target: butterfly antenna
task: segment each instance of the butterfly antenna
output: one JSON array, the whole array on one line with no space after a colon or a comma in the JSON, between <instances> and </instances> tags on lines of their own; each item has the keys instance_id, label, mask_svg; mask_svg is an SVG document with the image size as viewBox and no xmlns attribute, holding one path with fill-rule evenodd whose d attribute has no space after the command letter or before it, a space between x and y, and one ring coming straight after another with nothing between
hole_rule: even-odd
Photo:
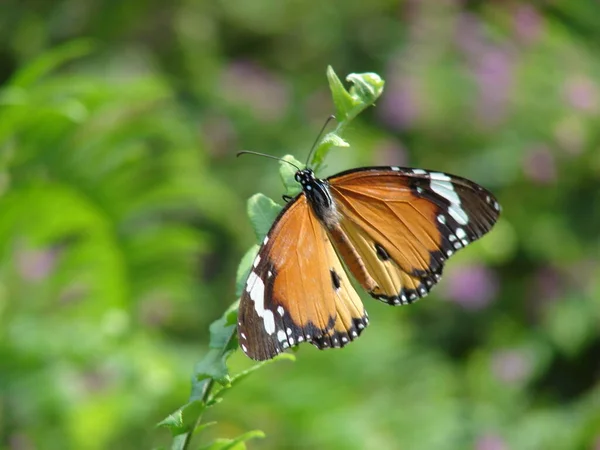
<instances>
[{"instance_id":1,"label":"butterfly antenna","mask_svg":"<svg viewBox=\"0 0 600 450\"><path fill-rule=\"evenodd\" d=\"M238 157L245 154L249 154L268 158L273 159L287 163L294 167L298 170L300 171L301 169L293 163L282 158L267 154L257 152L253 151L241 151L236 154L237 158Z\"/></svg>"},{"instance_id":2,"label":"butterfly antenna","mask_svg":"<svg viewBox=\"0 0 600 450\"><path fill-rule=\"evenodd\" d=\"M308 167L308 162L309 164L310 159L314 152L318 143L322 136L326 128L331 121L337 118L333 115L330 115L326 120L311 148L311 149L307 158L305 166Z\"/></svg>"}]
</instances>

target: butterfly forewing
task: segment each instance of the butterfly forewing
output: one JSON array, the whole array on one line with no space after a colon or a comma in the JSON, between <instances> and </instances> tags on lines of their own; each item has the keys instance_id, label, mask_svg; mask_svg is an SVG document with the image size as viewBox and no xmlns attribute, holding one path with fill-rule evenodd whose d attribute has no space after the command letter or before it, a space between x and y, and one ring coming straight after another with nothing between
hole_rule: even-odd
<instances>
[{"instance_id":1,"label":"butterfly forewing","mask_svg":"<svg viewBox=\"0 0 600 450\"><path fill-rule=\"evenodd\" d=\"M379 167L344 172L328 179L340 217L340 226L363 260L365 266L377 285L374 289L364 286L372 296L392 304L406 304L424 296L440 279L445 261L456 251L477 239L491 229L499 215L499 206L493 195L477 184L462 178L438 172L394 167Z\"/></svg>"},{"instance_id":2,"label":"butterfly forewing","mask_svg":"<svg viewBox=\"0 0 600 450\"><path fill-rule=\"evenodd\" d=\"M368 322L363 305L347 276L326 232L311 210L305 197L302 193L286 206L271 229L257 255L249 276L241 299L238 322L238 336L241 348L249 357L259 360L269 359L289 347L305 341L310 342L320 348L341 347L358 336Z\"/></svg>"}]
</instances>

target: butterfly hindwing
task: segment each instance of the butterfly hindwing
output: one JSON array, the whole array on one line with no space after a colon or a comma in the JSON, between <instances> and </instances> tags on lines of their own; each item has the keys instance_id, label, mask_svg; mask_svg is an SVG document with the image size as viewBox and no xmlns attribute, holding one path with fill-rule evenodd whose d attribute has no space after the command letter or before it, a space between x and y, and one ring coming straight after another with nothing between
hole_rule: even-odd
<instances>
[{"instance_id":1,"label":"butterfly hindwing","mask_svg":"<svg viewBox=\"0 0 600 450\"><path fill-rule=\"evenodd\" d=\"M352 286L325 230L313 213L303 193L285 206L266 237L255 259L241 299L238 321L238 336L241 348L249 357L259 360L269 359L290 346L309 341L319 348L341 347L358 336L368 323L366 313L358 295Z\"/></svg>"},{"instance_id":2,"label":"butterfly hindwing","mask_svg":"<svg viewBox=\"0 0 600 450\"><path fill-rule=\"evenodd\" d=\"M493 195L480 186L463 178L437 172L395 167L376 167L343 172L328 179L331 194L335 200L340 218L340 227L357 251L369 273L377 285L374 289L364 286L372 296L391 304L406 304L426 295L440 279L445 261L455 252L477 239L490 230L498 218L500 208Z\"/></svg>"}]
</instances>

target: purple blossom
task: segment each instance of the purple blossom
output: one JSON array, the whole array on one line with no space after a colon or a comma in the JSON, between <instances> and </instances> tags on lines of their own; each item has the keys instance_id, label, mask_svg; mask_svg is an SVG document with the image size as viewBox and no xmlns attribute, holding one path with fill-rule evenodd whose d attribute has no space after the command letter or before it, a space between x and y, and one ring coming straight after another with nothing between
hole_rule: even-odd
<instances>
[{"instance_id":1,"label":"purple blossom","mask_svg":"<svg viewBox=\"0 0 600 450\"><path fill-rule=\"evenodd\" d=\"M473 62L477 60L481 55L485 54L489 47L483 36L483 28L481 20L475 15L468 13L463 13L457 19L455 39L458 49L464 53L467 58Z\"/></svg>"},{"instance_id":2,"label":"purple blossom","mask_svg":"<svg viewBox=\"0 0 600 450\"><path fill-rule=\"evenodd\" d=\"M289 106L289 93L287 87L281 79L265 69L250 61L236 61L228 66L221 78L221 92L225 99L233 103L243 104L252 109L257 118L266 121L274 121L285 115Z\"/></svg>"},{"instance_id":3,"label":"purple blossom","mask_svg":"<svg viewBox=\"0 0 600 450\"><path fill-rule=\"evenodd\" d=\"M512 55L506 50L499 47L495 47L486 52L477 62L473 70L475 79L479 89L479 97L476 109L484 124L491 125L495 125L502 121L506 114L508 105L509 97L512 90L514 76L513 69L514 65Z\"/></svg>"},{"instance_id":4,"label":"purple blossom","mask_svg":"<svg viewBox=\"0 0 600 450\"><path fill-rule=\"evenodd\" d=\"M390 139L385 139L378 143L375 148L374 151L376 155L376 159L380 164L392 166L406 166L408 161L408 157L406 149L400 142Z\"/></svg>"},{"instance_id":5,"label":"purple blossom","mask_svg":"<svg viewBox=\"0 0 600 450\"><path fill-rule=\"evenodd\" d=\"M476 106L476 114L485 125L494 125L500 122L505 116L514 81L514 54L507 48L492 43L485 37L481 19L471 14L462 14L457 21L455 39L457 47L465 56L472 76L478 87L479 95Z\"/></svg>"},{"instance_id":6,"label":"purple blossom","mask_svg":"<svg viewBox=\"0 0 600 450\"><path fill-rule=\"evenodd\" d=\"M567 80L564 86L564 95L567 102L571 107L584 112L598 112L598 90L596 85L588 76L578 75L572 77Z\"/></svg>"},{"instance_id":7,"label":"purple blossom","mask_svg":"<svg viewBox=\"0 0 600 450\"><path fill-rule=\"evenodd\" d=\"M16 258L17 270L23 279L29 281L40 281L49 276L55 267L58 254L58 250L50 248L48 249L22 249L17 250Z\"/></svg>"},{"instance_id":8,"label":"purple blossom","mask_svg":"<svg viewBox=\"0 0 600 450\"><path fill-rule=\"evenodd\" d=\"M210 115L201 127L201 131L207 144L208 150L213 156L225 155L232 149L237 149L237 136L236 129L228 118L220 115Z\"/></svg>"},{"instance_id":9,"label":"purple blossom","mask_svg":"<svg viewBox=\"0 0 600 450\"><path fill-rule=\"evenodd\" d=\"M518 6L513 18L513 28L518 39L525 44L532 44L538 41L542 34L543 30L543 20L541 16L534 6L525 4Z\"/></svg>"},{"instance_id":10,"label":"purple blossom","mask_svg":"<svg viewBox=\"0 0 600 450\"><path fill-rule=\"evenodd\" d=\"M549 184L556 181L557 175L556 165L554 156L550 150L546 145L539 145L526 153L523 163L523 169L527 177L538 184Z\"/></svg>"},{"instance_id":11,"label":"purple blossom","mask_svg":"<svg viewBox=\"0 0 600 450\"><path fill-rule=\"evenodd\" d=\"M446 278L446 288L441 294L450 300L454 301L465 309L470 310L480 310L486 308L496 298L499 288L499 283L497 275L492 269L482 265L464 265L453 268L450 273Z\"/></svg>"},{"instance_id":12,"label":"purple blossom","mask_svg":"<svg viewBox=\"0 0 600 450\"><path fill-rule=\"evenodd\" d=\"M477 439L474 446L476 450L508 450L508 447L505 443L503 439L499 436L495 434L484 434Z\"/></svg>"},{"instance_id":13,"label":"purple blossom","mask_svg":"<svg viewBox=\"0 0 600 450\"><path fill-rule=\"evenodd\" d=\"M532 293L536 299L545 302L553 301L559 298L563 293L564 288L563 283L563 278L557 269L548 266L539 269L533 278L532 289Z\"/></svg>"},{"instance_id":14,"label":"purple blossom","mask_svg":"<svg viewBox=\"0 0 600 450\"><path fill-rule=\"evenodd\" d=\"M386 95L383 96L377 112L384 123L394 129L399 130L410 128L418 117L420 113L419 102L419 86L416 79L403 76L396 78L392 78L386 84Z\"/></svg>"},{"instance_id":15,"label":"purple blossom","mask_svg":"<svg viewBox=\"0 0 600 450\"><path fill-rule=\"evenodd\" d=\"M492 356L491 367L492 372L498 380L507 384L516 384L520 383L529 377L532 369L531 364L524 353L522 351L512 349L510 350L504 350L497 352Z\"/></svg>"}]
</instances>

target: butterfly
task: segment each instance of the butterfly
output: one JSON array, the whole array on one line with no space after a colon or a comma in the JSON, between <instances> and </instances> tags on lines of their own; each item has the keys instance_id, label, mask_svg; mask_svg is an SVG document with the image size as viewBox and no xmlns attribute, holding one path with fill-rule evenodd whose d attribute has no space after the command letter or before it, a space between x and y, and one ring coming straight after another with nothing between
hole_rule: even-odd
<instances>
[{"instance_id":1,"label":"butterfly","mask_svg":"<svg viewBox=\"0 0 600 450\"><path fill-rule=\"evenodd\" d=\"M367 313L359 296L350 281L349 274L374 298L391 305L410 304L427 295L433 286L440 281L445 262L457 251L486 234L498 219L501 208L495 197L488 191L470 180L441 172L399 167L365 167L342 172L325 179L318 179L310 168L298 169L294 176L302 189L281 211L265 238L254 260L241 297L238 316L238 337L240 346L246 355L255 360L268 360L290 347L307 341L320 349L342 347L357 338L369 323Z\"/></svg>"}]
</instances>

